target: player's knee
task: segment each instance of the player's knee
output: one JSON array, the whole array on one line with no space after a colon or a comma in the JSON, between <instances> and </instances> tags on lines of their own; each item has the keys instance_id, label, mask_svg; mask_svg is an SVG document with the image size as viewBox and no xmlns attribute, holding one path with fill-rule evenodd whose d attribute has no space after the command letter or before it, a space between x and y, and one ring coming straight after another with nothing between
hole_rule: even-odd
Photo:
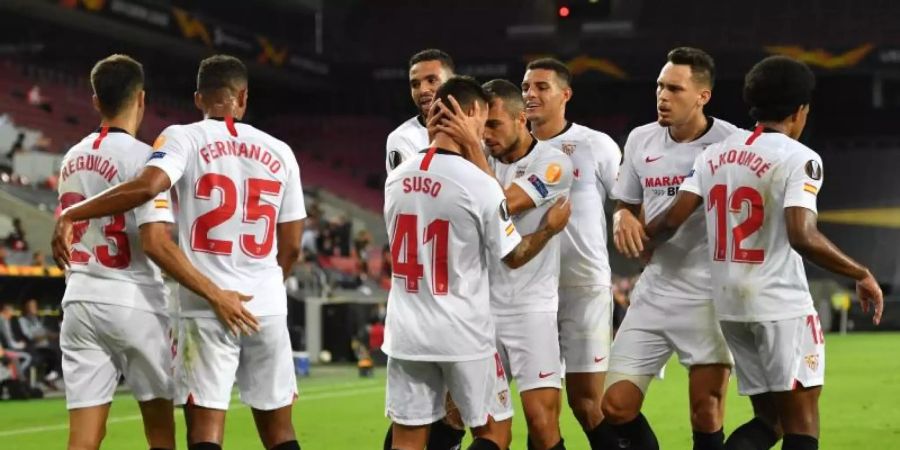
<instances>
[{"instance_id":1,"label":"player's knee","mask_svg":"<svg viewBox=\"0 0 900 450\"><path fill-rule=\"evenodd\" d=\"M85 437L74 438L69 440L68 450L97 450L100 448L100 444L102 440L102 435L99 439L95 438Z\"/></svg>"},{"instance_id":2,"label":"player's knee","mask_svg":"<svg viewBox=\"0 0 900 450\"><path fill-rule=\"evenodd\" d=\"M558 432L558 415L553 407L547 407L550 405L532 404L523 407L529 432L532 436L543 436L549 433L554 433Z\"/></svg>"},{"instance_id":3,"label":"player's knee","mask_svg":"<svg viewBox=\"0 0 900 450\"><path fill-rule=\"evenodd\" d=\"M296 438L292 429L280 429L278 430L268 430L261 436L264 446L268 449L277 449L282 450L282 445L292 443L296 444ZM284 450L294 448L289 446L284 448Z\"/></svg>"},{"instance_id":4,"label":"player's knee","mask_svg":"<svg viewBox=\"0 0 900 450\"><path fill-rule=\"evenodd\" d=\"M106 427L104 423L95 433L87 433L82 430L70 434L68 446L68 450L96 450L100 448L101 443L105 436L106 432Z\"/></svg>"},{"instance_id":5,"label":"player's knee","mask_svg":"<svg viewBox=\"0 0 900 450\"><path fill-rule=\"evenodd\" d=\"M642 401L642 395L640 389L635 386L629 385L630 381L624 381L611 385L605 392L601 405L601 412L605 418L615 425L632 421L639 414Z\"/></svg>"},{"instance_id":6,"label":"player's knee","mask_svg":"<svg viewBox=\"0 0 900 450\"><path fill-rule=\"evenodd\" d=\"M718 431L722 426L722 400L714 397L707 397L702 399L693 399L691 402L691 422L694 430L709 433Z\"/></svg>"},{"instance_id":7,"label":"player's knee","mask_svg":"<svg viewBox=\"0 0 900 450\"><path fill-rule=\"evenodd\" d=\"M795 413L781 419L782 429L783 434L797 434L818 435L818 427L819 421L817 415L813 412L805 412Z\"/></svg>"},{"instance_id":8,"label":"player's knee","mask_svg":"<svg viewBox=\"0 0 900 450\"><path fill-rule=\"evenodd\" d=\"M579 423L584 427L590 425L589 422L594 421L600 422L599 421L602 417L601 406L601 402L599 399L587 398L578 398L568 397L568 403L569 405Z\"/></svg>"}]
</instances>

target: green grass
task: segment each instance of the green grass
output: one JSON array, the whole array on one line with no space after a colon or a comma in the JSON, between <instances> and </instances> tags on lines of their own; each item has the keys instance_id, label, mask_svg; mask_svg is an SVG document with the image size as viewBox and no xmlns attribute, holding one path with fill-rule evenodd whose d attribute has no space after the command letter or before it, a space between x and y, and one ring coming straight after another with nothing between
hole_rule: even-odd
<instances>
[{"instance_id":1,"label":"green grass","mask_svg":"<svg viewBox=\"0 0 900 450\"><path fill-rule=\"evenodd\" d=\"M821 450L896 448L900 435L900 334L882 333L827 337L826 385L821 402ZM301 445L307 450L380 449L387 422L383 417L384 373L381 369L375 379L358 379L352 367L315 367L313 377L300 380L301 395L294 409L295 424ZM0 402L0 448L13 450L64 448L67 434L65 403L61 398L24 402ZM691 449L687 396L686 372L673 360L670 364L664 381L657 381L651 386L645 408L645 413L656 431L663 449ZM117 396L112 408L104 449L146 449L136 403L126 394ZM225 449L261 449L249 411L235 399L229 412L226 428ZM750 418L749 401L737 395L732 379L726 418L726 432ZM582 432L568 409L564 409L561 426L569 449L589 449ZM513 450L524 449L525 426L521 410L516 409ZM184 433L182 416L179 412L176 417L179 432L178 443L183 449Z\"/></svg>"}]
</instances>

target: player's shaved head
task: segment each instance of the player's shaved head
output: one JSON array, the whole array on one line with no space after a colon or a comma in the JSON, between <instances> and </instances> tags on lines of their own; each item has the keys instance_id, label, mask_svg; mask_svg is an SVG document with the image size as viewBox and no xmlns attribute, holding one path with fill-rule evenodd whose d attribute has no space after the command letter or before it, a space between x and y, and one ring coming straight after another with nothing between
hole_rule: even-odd
<instances>
[{"instance_id":1,"label":"player's shaved head","mask_svg":"<svg viewBox=\"0 0 900 450\"><path fill-rule=\"evenodd\" d=\"M248 75L247 68L240 59L227 55L215 55L202 60L198 69L197 80L197 91L205 96L227 89L234 93L246 87L248 83Z\"/></svg>"},{"instance_id":2,"label":"player's shaved head","mask_svg":"<svg viewBox=\"0 0 900 450\"><path fill-rule=\"evenodd\" d=\"M136 94L144 88L144 72L141 64L127 55L115 54L96 62L91 72L90 77L92 87L100 112L104 117L111 118L118 115L136 100Z\"/></svg>"},{"instance_id":3,"label":"player's shaved head","mask_svg":"<svg viewBox=\"0 0 900 450\"><path fill-rule=\"evenodd\" d=\"M454 76L447 80L437 91L436 96L443 104L452 108L452 104L449 100L450 95L454 97L464 111L469 111L477 101L486 106L490 100L489 96L482 87L474 78L466 76Z\"/></svg>"},{"instance_id":4,"label":"player's shaved head","mask_svg":"<svg viewBox=\"0 0 900 450\"><path fill-rule=\"evenodd\" d=\"M667 61L676 65L686 65L691 67L691 76L695 83L707 86L711 89L714 87L716 74L715 64L713 58L707 53L701 49L690 47L678 47L670 51L667 56Z\"/></svg>"},{"instance_id":5,"label":"player's shaved head","mask_svg":"<svg viewBox=\"0 0 900 450\"><path fill-rule=\"evenodd\" d=\"M516 85L508 80L500 79L495 79L486 83L482 86L493 102L496 99L502 100L505 109L511 117L518 117L524 110L525 104L522 95L521 89Z\"/></svg>"},{"instance_id":6,"label":"player's shaved head","mask_svg":"<svg viewBox=\"0 0 900 450\"><path fill-rule=\"evenodd\" d=\"M555 58L541 58L530 62L525 69L532 70L538 69L549 70L555 72L557 78L563 88L570 86L572 78L571 72L566 64Z\"/></svg>"},{"instance_id":7,"label":"player's shaved head","mask_svg":"<svg viewBox=\"0 0 900 450\"><path fill-rule=\"evenodd\" d=\"M743 92L744 101L750 106L750 116L757 121L781 121L795 113L801 106L810 104L815 84L815 76L808 66L804 63L785 56L769 56L758 63L746 74Z\"/></svg>"}]
</instances>

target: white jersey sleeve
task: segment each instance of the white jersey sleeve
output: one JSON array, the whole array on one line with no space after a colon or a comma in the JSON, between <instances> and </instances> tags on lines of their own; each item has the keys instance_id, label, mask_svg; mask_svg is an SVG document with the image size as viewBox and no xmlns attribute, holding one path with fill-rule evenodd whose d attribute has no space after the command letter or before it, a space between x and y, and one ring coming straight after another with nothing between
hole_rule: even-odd
<instances>
[{"instance_id":1,"label":"white jersey sleeve","mask_svg":"<svg viewBox=\"0 0 900 450\"><path fill-rule=\"evenodd\" d=\"M166 128L155 141L153 146L154 150L151 155L146 165L156 167L164 171L169 178L172 187L179 181L189 165L194 159L190 157L193 148L197 146L192 140L189 134L184 132L181 125L174 125Z\"/></svg>"},{"instance_id":2,"label":"white jersey sleeve","mask_svg":"<svg viewBox=\"0 0 900 450\"><path fill-rule=\"evenodd\" d=\"M817 196L823 184L823 168L821 158L813 152L799 152L792 155L788 162L790 172L786 181L784 204L784 208L793 207L803 207L817 213Z\"/></svg>"},{"instance_id":3,"label":"white jersey sleeve","mask_svg":"<svg viewBox=\"0 0 900 450\"><path fill-rule=\"evenodd\" d=\"M282 223L301 220L307 217L303 193L299 166L295 157L286 158L286 175L284 193L281 207L278 218L278 223ZM293 156L293 152L289 149L284 152L285 155Z\"/></svg>"},{"instance_id":4,"label":"white jersey sleeve","mask_svg":"<svg viewBox=\"0 0 900 450\"><path fill-rule=\"evenodd\" d=\"M604 188L604 192L611 193L615 186L622 158L622 154L617 143L607 134L597 133L591 136L591 147L596 149L597 158L596 177Z\"/></svg>"},{"instance_id":5,"label":"white jersey sleeve","mask_svg":"<svg viewBox=\"0 0 900 450\"><path fill-rule=\"evenodd\" d=\"M571 186L573 178L573 169L571 161L564 153L556 151L539 152L535 159L527 167L523 176L514 179L513 183L521 187L538 208L539 207L556 200L558 196L567 194Z\"/></svg>"},{"instance_id":6,"label":"white jersey sleeve","mask_svg":"<svg viewBox=\"0 0 900 450\"><path fill-rule=\"evenodd\" d=\"M389 173L405 161L409 159L427 147L429 144L427 128L422 124L417 115L402 124L388 135L386 146L386 159L385 163L387 172Z\"/></svg>"},{"instance_id":7,"label":"white jersey sleeve","mask_svg":"<svg viewBox=\"0 0 900 450\"><path fill-rule=\"evenodd\" d=\"M692 168L680 186L680 190L692 193L702 198L704 194L703 193L702 183L701 179L704 172L702 170L705 164L706 158L704 153L700 153L697 157Z\"/></svg>"},{"instance_id":8,"label":"white jersey sleeve","mask_svg":"<svg viewBox=\"0 0 900 450\"><path fill-rule=\"evenodd\" d=\"M497 183L489 183L486 189L484 200L481 206L482 215L481 219L483 223L487 246L492 256L498 259L502 259L512 251L522 240L510 217L504 193Z\"/></svg>"},{"instance_id":9,"label":"white jersey sleeve","mask_svg":"<svg viewBox=\"0 0 900 450\"><path fill-rule=\"evenodd\" d=\"M634 148L634 131L629 136L624 147L624 161L619 169L617 179L611 192L611 196L616 199L629 204L642 204L644 192L641 183L641 179L635 169L635 162L636 152Z\"/></svg>"},{"instance_id":10,"label":"white jersey sleeve","mask_svg":"<svg viewBox=\"0 0 900 450\"><path fill-rule=\"evenodd\" d=\"M153 199L144 204L137 207L133 210L138 228L147 223L161 222L170 223L174 223L174 217L171 205L170 191L168 190L159 194ZM145 166L145 163L152 157L154 150L149 149L142 158L133 160L130 169L131 176L137 176Z\"/></svg>"}]
</instances>

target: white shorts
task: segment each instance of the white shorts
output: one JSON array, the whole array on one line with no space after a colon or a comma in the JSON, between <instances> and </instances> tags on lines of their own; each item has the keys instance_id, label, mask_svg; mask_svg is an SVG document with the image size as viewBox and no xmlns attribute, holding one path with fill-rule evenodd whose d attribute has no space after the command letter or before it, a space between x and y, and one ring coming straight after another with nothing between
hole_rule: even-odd
<instances>
[{"instance_id":1,"label":"white shorts","mask_svg":"<svg viewBox=\"0 0 900 450\"><path fill-rule=\"evenodd\" d=\"M414 361L388 358L385 415L396 423L408 426L419 426L433 423L446 415L445 402L448 391L459 410L462 420L467 427L479 427L485 425L490 417L497 421L509 419L513 415L507 379L498 354L490 357L471 361L449 362Z\"/></svg>"},{"instance_id":2,"label":"white shorts","mask_svg":"<svg viewBox=\"0 0 900 450\"><path fill-rule=\"evenodd\" d=\"M68 301L64 307L64 317L61 328L60 344L63 356L62 363L68 409L82 408L106 404L112 401L120 376L123 375L136 400L140 402L156 399L173 399L172 369L173 359L171 327L168 316L122 306L90 302Z\"/></svg>"},{"instance_id":3,"label":"white shorts","mask_svg":"<svg viewBox=\"0 0 900 450\"><path fill-rule=\"evenodd\" d=\"M560 351L566 373L583 373L606 372L609 364L609 357L612 338L612 297L610 288L605 286L582 286L559 288L559 303L558 320Z\"/></svg>"},{"instance_id":4,"label":"white shorts","mask_svg":"<svg viewBox=\"0 0 900 450\"><path fill-rule=\"evenodd\" d=\"M804 387L820 386L824 384L825 361L825 350L824 337L817 313L806 316L784 320L761 322L738 322L722 321L721 326L728 344L735 356L739 394L744 395L753 395L768 392L778 392L791 391L800 385Z\"/></svg>"},{"instance_id":5,"label":"white shorts","mask_svg":"<svg viewBox=\"0 0 900 450\"><path fill-rule=\"evenodd\" d=\"M686 367L711 364L733 365L733 361L714 312L712 301L705 300L654 297L649 303L645 298L636 299L629 308L612 345L609 371L632 375L658 375L674 351L678 353L679 361Z\"/></svg>"},{"instance_id":6,"label":"white shorts","mask_svg":"<svg viewBox=\"0 0 900 450\"><path fill-rule=\"evenodd\" d=\"M512 315L494 316L497 346L502 362L511 379L515 380L518 392L541 388L561 388L561 368L557 319L557 314L553 312L541 312Z\"/></svg>"},{"instance_id":7,"label":"white shorts","mask_svg":"<svg viewBox=\"0 0 900 450\"><path fill-rule=\"evenodd\" d=\"M182 317L179 321L178 346L175 362L175 380L176 394L175 401L177 405L192 404L213 409L228 410L232 389L236 381L239 389L241 402L257 410L273 410L292 404L298 394L290 341L285 316L260 316L260 331L250 336L243 335L237 337L225 328L218 319Z\"/></svg>"}]
</instances>

